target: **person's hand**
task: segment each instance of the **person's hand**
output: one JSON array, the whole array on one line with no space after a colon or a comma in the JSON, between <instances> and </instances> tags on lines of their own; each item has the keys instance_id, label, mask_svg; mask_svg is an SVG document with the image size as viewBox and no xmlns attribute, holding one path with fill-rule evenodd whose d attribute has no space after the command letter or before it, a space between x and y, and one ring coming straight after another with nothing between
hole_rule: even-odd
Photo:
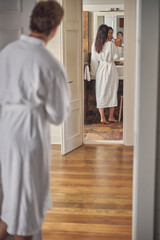
<instances>
[{"instance_id":1,"label":"person's hand","mask_svg":"<svg viewBox=\"0 0 160 240\"><path fill-rule=\"evenodd\" d=\"M115 45L119 47L122 47L122 39L118 38L116 39L115 40Z\"/></svg>"}]
</instances>

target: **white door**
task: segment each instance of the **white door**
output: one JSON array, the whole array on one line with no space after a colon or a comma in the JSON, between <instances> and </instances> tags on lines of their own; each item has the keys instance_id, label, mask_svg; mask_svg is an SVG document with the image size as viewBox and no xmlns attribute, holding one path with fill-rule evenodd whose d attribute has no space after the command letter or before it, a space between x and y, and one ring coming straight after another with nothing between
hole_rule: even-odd
<instances>
[{"instance_id":1,"label":"white door","mask_svg":"<svg viewBox=\"0 0 160 240\"><path fill-rule=\"evenodd\" d=\"M65 11L65 14L62 25L62 40L63 52L62 56L64 65L67 71L71 92L71 113L70 115L63 125L62 130L62 154L66 154L81 145L82 145L83 139L83 125L82 102L82 45L82 0L62 0L62 5Z\"/></svg>"},{"instance_id":2,"label":"white door","mask_svg":"<svg viewBox=\"0 0 160 240\"><path fill-rule=\"evenodd\" d=\"M7 44L18 39L22 33L27 35L28 33L29 35L29 18L31 14L31 12L34 6L35 6L36 0L0 0L0 50L4 48ZM2 195L1 176L0 179L0 208L1 206L1 202L3 197ZM40 232L34 236L33 240L41 240L41 234ZM13 240L13 237L8 237L7 240Z\"/></svg>"}]
</instances>

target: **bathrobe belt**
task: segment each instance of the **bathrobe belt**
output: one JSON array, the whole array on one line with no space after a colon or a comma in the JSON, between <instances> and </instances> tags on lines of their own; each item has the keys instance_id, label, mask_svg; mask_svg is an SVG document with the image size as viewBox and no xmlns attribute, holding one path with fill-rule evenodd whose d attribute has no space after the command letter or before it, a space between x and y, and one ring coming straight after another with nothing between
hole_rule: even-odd
<instances>
[{"instance_id":1,"label":"bathrobe belt","mask_svg":"<svg viewBox=\"0 0 160 240\"><path fill-rule=\"evenodd\" d=\"M7 110L8 112L8 110L15 111L13 110L19 111L17 110L21 111L23 110L27 111L26 110L30 111L34 110L38 111L42 111L40 112L44 111L44 106L41 104L37 105L31 104L23 104L17 103L19 104L15 104L3 103L5 104L0 104L0 108L3 112L3 110Z\"/></svg>"},{"instance_id":2,"label":"bathrobe belt","mask_svg":"<svg viewBox=\"0 0 160 240\"><path fill-rule=\"evenodd\" d=\"M110 64L115 62L113 60L109 61L104 61L100 60L99 63L102 64L108 64L109 63Z\"/></svg>"},{"instance_id":3,"label":"bathrobe belt","mask_svg":"<svg viewBox=\"0 0 160 240\"><path fill-rule=\"evenodd\" d=\"M13 103L15 104L10 103L12 104L8 103L2 103L1 105L0 103L0 107L8 109L15 109L13 108L17 109L20 108L18 109L22 108L35 109L42 108L43 107L42 104L37 105L31 104L23 104L17 103L19 104Z\"/></svg>"}]
</instances>

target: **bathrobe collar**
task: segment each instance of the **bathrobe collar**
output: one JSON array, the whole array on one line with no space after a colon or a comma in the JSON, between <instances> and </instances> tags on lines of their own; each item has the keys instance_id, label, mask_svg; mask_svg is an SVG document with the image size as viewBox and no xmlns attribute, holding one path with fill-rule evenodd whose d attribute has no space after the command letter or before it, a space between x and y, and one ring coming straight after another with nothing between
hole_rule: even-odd
<instances>
[{"instance_id":1,"label":"bathrobe collar","mask_svg":"<svg viewBox=\"0 0 160 240\"><path fill-rule=\"evenodd\" d=\"M44 46L45 48L45 43L42 39L30 36L22 35L20 36L20 40L21 40L32 43L38 45Z\"/></svg>"}]
</instances>

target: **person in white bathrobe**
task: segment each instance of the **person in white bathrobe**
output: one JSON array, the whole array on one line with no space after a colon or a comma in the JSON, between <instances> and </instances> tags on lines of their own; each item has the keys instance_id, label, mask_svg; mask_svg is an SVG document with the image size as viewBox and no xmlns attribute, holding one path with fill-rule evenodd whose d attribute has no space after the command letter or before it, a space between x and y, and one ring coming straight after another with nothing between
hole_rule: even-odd
<instances>
[{"instance_id":1,"label":"person in white bathrobe","mask_svg":"<svg viewBox=\"0 0 160 240\"><path fill-rule=\"evenodd\" d=\"M118 80L118 75L114 61L118 61L120 58L121 53L121 49L120 45L116 46L114 42L110 41L111 40L109 37L108 33L109 29L107 25L103 24L99 27L97 34L95 42L92 46L91 63L91 69L92 75L96 75L96 97L97 107L99 111L101 118L101 123L106 124L110 122L117 122L117 121L114 117L114 107L117 106L117 102ZM105 117L104 113L104 108L109 108L109 115L108 122Z\"/></svg>"},{"instance_id":2,"label":"person in white bathrobe","mask_svg":"<svg viewBox=\"0 0 160 240\"><path fill-rule=\"evenodd\" d=\"M46 212L52 205L49 188L50 146L50 133L49 123L58 125L62 123L67 117L70 111L70 93L64 68L49 52L46 48L45 45L55 34L63 16L63 8L55 1L50 1L38 2L33 10L30 23L31 34L28 36L22 35L20 39L10 44L3 49L0 54L0 165L1 169L3 197L1 213L0 228L0 240L4 240L8 235L13 235L15 240L31 240L35 234L40 231Z\"/></svg>"}]
</instances>

